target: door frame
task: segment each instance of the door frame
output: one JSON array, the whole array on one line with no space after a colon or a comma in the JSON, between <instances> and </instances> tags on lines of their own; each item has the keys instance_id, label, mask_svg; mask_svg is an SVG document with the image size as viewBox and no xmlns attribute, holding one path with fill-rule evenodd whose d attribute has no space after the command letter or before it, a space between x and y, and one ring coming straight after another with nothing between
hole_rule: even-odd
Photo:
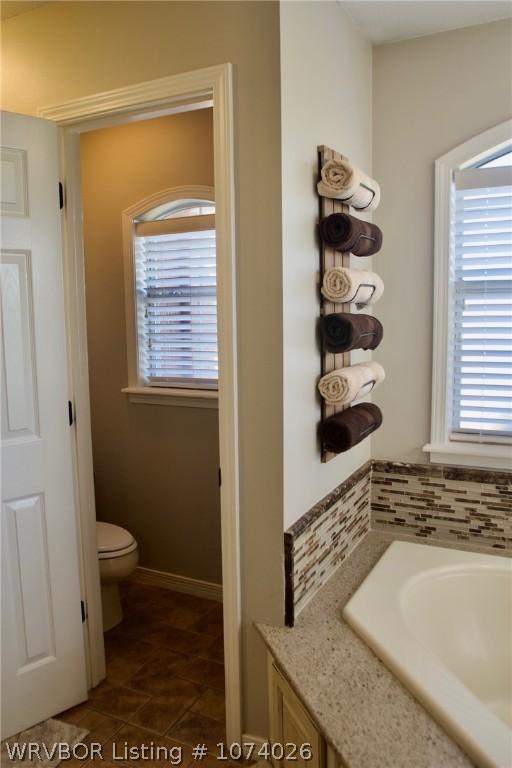
<instances>
[{"instance_id":1,"label":"door frame","mask_svg":"<svg viewBox=\"0 0 512 768\"><path fill-rule=\"evenodd\" d=\"M222 470L221 499L221 520L227 743L241 742L242 724L241 671L241 615L238 418L235 213L233 67L228 63L144 82L43 108L37 113L41 117L55 122L62 128L61 157L66 199L63 228L69 366L75 413L75 469L82 585L87 603L86 652L89 658L88 676L90 685L96 685L105 675L99 572L97 555L86 322L84 260L79 149L80 133L105 127L213 105L214 171L216 219L218 292L219 378L218 398L220 465Z\"/></svg>"}]
</instances>

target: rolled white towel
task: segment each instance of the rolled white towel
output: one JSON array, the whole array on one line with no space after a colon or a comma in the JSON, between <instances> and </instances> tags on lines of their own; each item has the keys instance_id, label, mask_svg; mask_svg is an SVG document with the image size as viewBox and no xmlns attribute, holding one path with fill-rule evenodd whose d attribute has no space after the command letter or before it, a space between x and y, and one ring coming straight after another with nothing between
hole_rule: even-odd
<instances>
[{"instance_id":1,"label":"rolled white towel","mask_svg":"<svg viewBox=\"0 0 512 768\"><path fill-rule=\"evenodd\" d=\"M372 304L379 300L384 291L383 281L377 273L367 270L342 267L334 267L325 271L321 290L325 298L335 303L355 303L359 307Z\"/></svg>"},{"instance_id":2,"label":"rolled white towel","mask_svg":"<svg viewBox=\"0 0 512 768\"><path fill-rule=\"evenodd\" d=\"M318 390L328 405L345 405L366 396L385 379L385 370L378 362L370 361L338 369L323 376L318 383Z\"/></svg>"},{"instance_id":3,"label":"rolled white towel","mask_svg":"<svg viewBox=\"0 0 512 768\"><path fill-rule=\"evenodd\" d=\"M378 207L380 200L380 187L377 182L351 163L346 157L341 160L328 160L321 169L321 179L317 185L318 193L322 196L340 200L358 210L374 210Z\"/></svg>"}]
</instances>

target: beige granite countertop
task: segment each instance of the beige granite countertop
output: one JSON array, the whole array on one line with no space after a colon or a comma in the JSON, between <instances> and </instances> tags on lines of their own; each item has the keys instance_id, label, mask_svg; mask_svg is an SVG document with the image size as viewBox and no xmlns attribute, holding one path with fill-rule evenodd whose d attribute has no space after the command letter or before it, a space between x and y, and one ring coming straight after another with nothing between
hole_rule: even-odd
<instances>
[{"instance_id":1,"label":"beige granite countertop","mask_svg":"<svg viewBox=\"0 0 512 768\"><path fill-rule=\"evenodd\" d=\"M300 614L293 629L259 624L258 629L270 651L304 703L325 738L348 768L472 768L472 762L342 618L342 608L392 541L400 537L392 534L371 531Z\"/></svg>"}]
</instances>

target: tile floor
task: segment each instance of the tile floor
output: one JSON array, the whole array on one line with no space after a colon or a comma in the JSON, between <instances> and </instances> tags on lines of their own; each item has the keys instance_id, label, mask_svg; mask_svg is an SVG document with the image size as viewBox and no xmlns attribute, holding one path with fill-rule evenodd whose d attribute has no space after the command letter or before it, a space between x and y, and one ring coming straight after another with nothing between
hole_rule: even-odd
<instances>
[{"instance_id":1,"label":"tile floor","mask_svg":"<svg viewBox=\"0 0 512 768\"><path fill-rule=\"evenodd\" d=\"M92 690L88 701L57 716L61 719L89 730L88 741L102 743L105 768L109 768L109 758L113 761L115 741L117 756L124 750L125 741L130 745L153 744L160 746L183 746L183 765L188 766L192 762L191 747L199 743L207 743L210 754L217 755L216 743L225 739L224 675L221 603L127 581L122 584L123 622L105 635L107 677L98 687ZM214 762L209 758L198 763L208 768ZM140 764L152 768L151 761L141 759Z\"/></svg>"}]
</instances>

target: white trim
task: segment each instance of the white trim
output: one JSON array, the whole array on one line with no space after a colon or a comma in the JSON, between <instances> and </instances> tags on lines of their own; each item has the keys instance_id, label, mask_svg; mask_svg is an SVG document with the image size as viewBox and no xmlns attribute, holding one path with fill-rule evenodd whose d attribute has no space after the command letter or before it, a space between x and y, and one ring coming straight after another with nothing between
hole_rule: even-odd
<instances>
[{"instance_id":1,"label":"white trim","mask_svg":"<svg viewBox=\"0 0 512 768\"><path fill-rule=\"evenodd\" d=\"M139 566L136 569L130 580L139 583L162 588L178 592L221 602L223 601L223 594L222 585L179 575Z\"/></svg>"},{"instance_id":2,"label":"white trim","mask_svg":"<svg viewBox=\"0 0 512 768\"><path fill-rule=\"evenodd\" d=\"M222 472L221 501L222 564L223 574L227 741L241 741L241 607L239 507L238 393L236 331L236 265L234 159L234 106L231 64L223 64L102 93L40 110L39 116L56 121L62 127L67 203L66 217L69 329L75 405L78 414L76 455L79 483L82 567L90 615L88 626L91 660L91 683L96 684L101 678L101 659L103 652L103 638L97 616L101 619L101 603L99 599L99 574L95 535L94 487L92 470L84 290L79 151L79 134L83 131L136 119L143 113L148 117L171 112L198 101L213 101L214 149L214 175L216 206L217 257L219 275L218 296L219 374L219 447Z\"/></svg>"},{"instance_id":3,"label":"white trim","mask_svg":"<svg viewBox=\"0 0 512 768\"><path fill-rule=\"evenodd\" d=\"M269 743L269 739L251 734L243 734L242 739L242 752L245 759L257 760L257 764L259 765L263 762L271 768L271 763L258 756L258 750L264 749ZM250 747L253 743L255 745L251 756Z\"/></svg>"},{"instance_id":4,"label":"white trim","mask_svg":"<svg viewBox=\"0 0 512 768\"><path fill-rule=\"evenodd\" d=\"M490 148L506 147L512 136L512 120L508 120L455 148L435 161L434 258L434 288L431 434L431 442L422 449L431 453L431 459L434 463L463 464L470 466L478 466L502 468L500 457L496 456L493 464L493 455L488 455L486 444L473 444L478 450L472 453L462 450L448 450L450 425L447 408L449 379L449 353L450 327L449 286L451 197L452 175L455 170L466 168L484 159Z\"/></svg>"},{"instance_id":5,"label":"white trim","mask_svg":"<svg viewBox=\"0 0 512 768\"><path fill-rule=\"evenodd\" d=\"M182 107L181 111L189 111L191 106L198 103L210 104L213 90L222 86L221 79L226 76L226 68L231 68L231 64L223 64L147 81L42 108L38 112L39 116L56 122L62 126L74 126L94 119L134 113L138 115L152 110L160 112L171 106L175 109Z\"/></svg>"},{"instance_id":6,"label":"white trim","mask_svg":"<svg viewBox=\"0 0 512 768\"><path fill-rule=\"evenodd\" d=\"M174 187L164 189L152 194L140 201L133 204L123 211L123 214L133 219L138 219L148 212L165 204L180 200L189 200L194 201L199 200L212 203L215 203L215 196L214 187L207 185L179 185ZM145 221L142 217L140 220Z\"/></svg>"},{"instance_id":7,"label":"white trim","mask_svg":"<svg viewBox=\"0 0 512 768\"><path fill-rule=\"evenodd\" d=\"M137 404L145 404L160 405L178 407L190 407L195 408L218 409L218 390L178 389L174 389L158 387L126 387L120 391L127 394L130 402Z\"/></svg>"},{"instance_id":8,"label":"white trim","mask_svg":"<svg viewBox=\"0 0 512 768\"><path fill-rule=\"evenodd\" d=\"M73 461L75 469L75 488L82 597L87 606L87 620L84 625L87 671L89 688L96 685L106 676L99 566L97 555L95 497L94 487L87 342L85 280L81 210L80 156L78 142L61 142L61 168L74 168L74 176L66 191L66 206L62 213L62 223L68 366L70 385L70 395L73 402L75 421L73 428Z\"/></svg>"},{"instance_id":9,"label":"white trim","mask_svg":"<svg viewBox=\"0 0 512 768\"><path fill-rule=\"evenodd\" d=\"M466 433L453 431L449 437L450 442L455 445L461 442L473 444L478 443L476 442L486 445L496 445L501 446L505 445L512 446L512 436L501 436L499 435L487 436L487 439L478 439L478 432L472 433Z\"/></svg>"},{"instance_id":10,"label":"white trim","mask_svg":"<svg viewBox=\"0 0 512 768\"><path fill-rule=\"evenodd\" d=\"M509 119L472 138L441 156L436 162L451 166L455 169L464 169L476 164L485 159L489 152L489 148L495 148L497 153L506 148L512 141L512 119Z\"/></svg>"},{"instance_id":11,"label":"white trim","mask_svg":"<svg viewBox=\"0 0 512 768\"><path fill-rule=\"evenodd\" d=\"M202 214L204 215L186 216L178 218L145 219L141 219L136 222L135 231L135 236L158 236L164 234L168 234L187 233L193 231L206 231L215 229L215 214Z\"/></svg>"},{"instance_id":12,"label":"white trim","mask_svg":"<svg viewBox=\"0 0 512 768\"><path fill-rule=\"evenodd\" d=\"M131 205L122 212L122 227L126 330L128 378L128 388L140 387L144 382L139 375L138 346L137 306L134 253L134 247L135 227L137 218L145 213L166 203L186 199L202 199L208 201L214 201L214 187L199 185L182 185L159 191Z\"/></svg>"},{"instance_id":13,"label":"white trim","mask_svg":"<svg viewBox=\"0 0 512 768\"><path fill-rule=\"evenodd\" d=\"M478 443L449 442L440 444L428 444L423 447L422 451L430 453L430 459L432 463L476 467L487 469L512 470L512 448L508 445L494 445Z\"/></svg>"},{"instance_id":14,"label":"white trim","mask_svg":"<svg viewBox=\"0 0 512 768\"><path fill-rule=\"evenodd\" d=\"M468 189L481 189L487 187L493 187L510 186L512 183L512 166L503 166L505 167L485 168L468 168L461 170L455 170L454 175L455 186L457 190Z\"/></svg>"}]
</instances>

